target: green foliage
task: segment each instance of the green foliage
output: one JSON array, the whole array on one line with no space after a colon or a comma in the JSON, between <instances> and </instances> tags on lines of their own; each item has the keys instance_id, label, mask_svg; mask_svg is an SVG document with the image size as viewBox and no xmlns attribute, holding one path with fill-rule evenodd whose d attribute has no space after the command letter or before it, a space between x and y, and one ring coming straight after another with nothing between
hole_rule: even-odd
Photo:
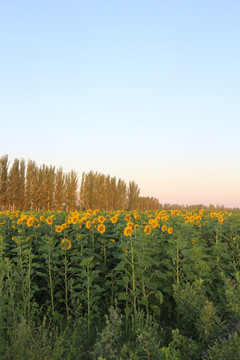
<instances>
[{"instance_id":1,"label":"green foliage","mask_svg":"<svg viewBox=\"0 0 240 360\"><path fill-rule=\"evenodd\" d=\"M8 360L17 358L41 359L97 360L162 359L237 359L239 354L240 311L239 212L227 217L222 224L215 215L207 212L203 215L172 211L146 212L100 212L91 210L78 212L0 212L0 358ZM39 180L39 174L32 163L32 173ZM104 231L99 231L99 224L104 225ZM123 232L126 227L130 228L130 233ZM112 180L112 188L118 185ZM46 193L46 200L52 201ZM195 219L201 215L201 221Z\"/></svg>"},{"instance_id":2,"label":"green foliage","mask_svg":"<svg viewBox=\"0 0 240 360\"><path fill-rule=\"evenodd\" d=\"M207 355L204 356L203 359L216 360L238 360L240 357L240 338L238 334L234 333L233 335L229 335L229 337L228 338L216 339L213 345L209 347L207 351Z\"/></svg>"},{"instance_id":3,"label":"green foliage","mask_svg":"<svg viewBox=\"0 0 240 360\"><path fill-rule=\"evenodd\" d=\"M109 360L113 360L120 356L121 347L122 343L122 335L121 331L122 321L122 317L118 313L117 305L114 309L112 306L109 310L109 315L105 315L105 319L106 323L104 328L99 334L96 342L94 347L93 356L94 359L99 359L100 356Z\"/></svg>"}]
</instances>

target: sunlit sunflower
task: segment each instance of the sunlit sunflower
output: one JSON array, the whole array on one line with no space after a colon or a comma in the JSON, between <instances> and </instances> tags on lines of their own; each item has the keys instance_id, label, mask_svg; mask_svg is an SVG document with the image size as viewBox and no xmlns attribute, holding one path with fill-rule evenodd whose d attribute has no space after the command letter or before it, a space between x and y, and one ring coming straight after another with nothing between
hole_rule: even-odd
<instances>
[{"instance_id":1,"label":"sunlit sunflower","mask_svg":"<svg viewBox=\"0 0 240 360\"><path fill-rule=\"evenodd\" d=\"M102 224L98 225L97 231L98 230L102 235L106 230L105 225Z\"/></svg>"},{"instance_id":2,"label":"sunlit sunflower","mask_svg":"<svg viewBox=\"0 0 240 360\"><path fill-rule=\"evenodd\" d=\"M33 225L34 219L30 217L27 221L27 226L30 227Z\"/></svg>"},{"instance_id":3,"label":"sunlit sunflower","mask_svg":"<svg viewBox=\"0 0 240 360\"><path fill-rule=\"evenodd\" d=\"M124 235L128 237L130 237L132 234L132 227L128 227L128 225L124 230Z\"/></svg>"},{"instance_id":4,"label":"sunlit sunflower","mask_svg":"<svg viewBox=\"0 0 240 360\"><path fill-rule=\"evenodd\" d=\"M73 216L71 219L72 224L76 224L78 221L78 217L77 216Z\"/></svg>"},{"instance_id":5,"label":"sunlit sunflower","mask_svg":"<svg viewBox=\"0 0 240 360\"><path fill-rule=\"evenodd\" d=\"M146 227L145 225L144 231L148 236L151 232L151 228L147 225Z\"/></svg>"},{"instance_id":6,"label":"sunlit sunflower","mask_svg":"<svg viewBox=\"0 0 240 360\"><path fill-rule=\"evenodd\" d=\"M172 234L173 232L173 228L171 227L169 228L167 229L169 230L167 230L169 234Z\"/></svg>"},{"instance_id":7,"label":"sunlit sunflower","mask_svg":"<svg viewBox=\"0 0 240 360\"><path fill-rule=\"evenodd\" d=\"M167 230L167 226L165 225L162 226L162 231L165 232Z\"/></svg>"},{"instance_id":8,"label":"sunlit sunflower","mask_svg":"<svg viewBox=\"0 0 240 360\"><path fill-rule=\"evenodd\" d=\"M47 223L47 224L51 225L53 221L51 217L48 217L46 221Z\"/></svg>"},{"instance_id":9,"label":"sunlit sunflower","mask_svg":"<svg viewBox=\"0 0 240 360\"><path fill-rule=\"evenodd\" d=\"M87 229L90 229L91 225L91 222L89 221L87 221L85 226L86 226Z\"/></svg>"},{"instance_id":10,"label":"sunlit sunflower","mask_svg":"<svg viewBox=\"0 0 240 360\"><path fill-rule=\"evenodd\" d=\"M59 225L57 226L56 226L55 230L57 233L61 233L63 229L63 227Z\"/></svg>"},{"instance_id":11,"label":"sunlit sunflower","mask_svg":"<svg viewBox=\"0 0 240 360\"><path fill-rule=\"evenodd\" d=\"M103 223L105 221L105 217L103 216L99 216L98 218L98 222L101 223Z\"/></svg>"},{"instance_id":12,"label":"sunlit sunflower","mask_svg":"<svg viewBox=\"0 0 240 360\"><path fill-rule=\"evenodd\" d=\"M153 220L151 222L151 226L154 228L156 228L158 225L157 221Z\"/></svg>"},{"instance_id":13,"label":"sunlit sunflower","mask_svg":"<svg viewBox=\"0 0 240 360\"><path fill-rule=\"evenodd\" d=\"M137 220L139 219L139 215L138 212L135 212L133 215L136 221Z\"/></svg>"}]
</instances>

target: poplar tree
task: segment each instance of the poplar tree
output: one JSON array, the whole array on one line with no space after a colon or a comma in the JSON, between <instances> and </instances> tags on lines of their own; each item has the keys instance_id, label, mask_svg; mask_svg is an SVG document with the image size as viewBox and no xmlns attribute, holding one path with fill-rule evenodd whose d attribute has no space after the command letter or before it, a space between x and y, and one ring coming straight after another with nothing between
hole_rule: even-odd
<instances>
[{"instance_id":1,"label":"poplar tree","mask_svg":"<svg viewBox=\"0 0 240 360\"><path fill-rule=\"evenodd\" d=\"M8 178L7 196L8 198L8 208L14 211L18 202L19 190L20 177L19 170L19 160L17 159L15 159L9 171Z\"/></svg>"},{"instance_id":2,"label":"poplar tree","mask_svg":"<svg viewBox=\"0 0 240 360\"><path fill-rule=\"evenodd\" d=\"M55 196L55 206L56 210L60 210L60 209L64 208L65 204L65 175L62 168L59 168L56 172L56 177Z\"/></svg>"},{"instance_id":3,"label":"poplar tree","mask_svg":"<svg viewBox=\"0 0 240 360\"><path fill-rule=\"evenodd\" d=\"M109 196L110 194L109 199L109 209L107 210L114 210L116 207L117 191L116 177L114 177L110 179L110 187Z\"/></svg>"},{"instance_id":4,"label":"poplar tree","mask_svg":"<svg viewBox=\"0 0 240 360\"><path fill-rule=\"evenodd\" d=\"M46 169L45 165L41 165L39 169L38 166L35 170L34 183L33 182L34 187L33 198L34 207L37 211L38 210L46 208L47 200L47 192L45 180L46 174Z\"/></svg>"},{"instance_id":5,"label":"poplar tree","mask_svg":"<svg viewBox=\"0 0 240 360\"><path fill-rule=\"evenodd\" d=\"M8 198L7 200L8 181L8 165L9 167L8 155L5 155L0 158L0 208L1 210L5 210L7 208Z\"/></svg>"},{"instance_id":6,"label":"poplar tree","mask_svg":"<svg viewBox=\"0 0 240 360\"><path fill-rule=\"evenodd\" d=\"M35 191L37 184L37 167L35 162L31 160L29 160L27 165L26 174L26 182L25 201L25 208L28 209L33 209L33 205L35 207L34 201L35 201L34 191Z\"/></svg>"},{"instance_id":7,"label":"poplar tree","mask_svg":"<svg viewBox=\"0 0 240 360\"><path fill-rule=\"evenodd\" d=\"M138 202L139 198L140 190L138 186L134 181L130 181L129 183L128 194L128 210L134 210L138 208Z\"/></svg>"},{"instance_id":8,"label":"poplar tree","mask_svg":"<svg viewBox=\"0 0 240 360\"><path fill-rule=\"evenodd\" d=\"M23 159L22 158L20 162L19 177L19 187L18 192L17 207L19 210L23 210L25 207L25 171L26 167L25 164L25 160Z\"/></svg>"},{"instance_id":9,"label":"poplar tree","mask_svg":"<svg viewBox=\"0 0 240 360\"><path fill-rule=\"evenodd\" d=\"M66 204L67 210L72 210L72 211L77 209L77 197L78 181L78 177L76 172L72 170L71 172L67 174L66 179Z\"/></svg>"},{"instance_id":10,"label":"poplar tree","mask_svg":"<svg viewBox=\"0 0 240 360\"><path fill-rule=\"evenodd\" d=\"M111 188L111 182L110 175L107 175L105 179L105 210L109 210L110 204L111 191L110 186Z\"/></svg>"},{"instance_id":11,"label":"poplar tree","mask_svg":"<svg viewBox=\"0 0 240 360\"><path fill-rule=\"evenodd\" d=\"M55 177L56 179L55 171L55 167L51 165L50 167L46 167L45 178L46 197L46 205L48 210L53 209L54 205L55 189Z\"/></svg>"},{"instance_id":12,"label":"poplar tree","mask_svg":"<svg viewBox=\"0 0 240 360\"><path fill-rule=\"evenodd\" d=\"M106 202L105 185L105 175L101 174L98 174L96 181L97 195L97 199L96 208L100 209L104 209L106 207L105 202Z\"/></svg>"},{"instance_id":13,"label":"poplar tree","mask_svg":"<svg viewBox=\"0 0 240 360\"><path fill-rule=\"evenodd\" d=\"M97 199L96 193L97 189L96 188L96 183L95 178L96 180L96 175L92 172L94 171L91 171L87 174L83 173L82 177L81 188L81 204L87 209L93 209L94 207L94 203L96 203L96 197Z\"/></svg>"},{"instance_id":14,"label":"poplar tree","mask_svg":"<svg viewBox=\"0 0 240 360\"><path fill-rule=\"evenodd\" d=\"M118 194L116 206L116 209L124 210L126 209L127 201L127 186L125 182L123 180L119 179L118 181L117 190Z\"/></svg>"}]
</instances>

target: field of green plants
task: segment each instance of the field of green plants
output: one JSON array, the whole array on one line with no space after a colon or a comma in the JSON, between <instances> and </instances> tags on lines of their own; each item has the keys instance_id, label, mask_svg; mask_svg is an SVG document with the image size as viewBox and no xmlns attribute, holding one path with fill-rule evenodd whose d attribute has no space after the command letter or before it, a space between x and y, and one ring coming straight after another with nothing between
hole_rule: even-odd
<instances>
[{"instance_id":1,"label":"field of green plants","mask_svg":"<svg viewBox=\"0 0 240 360\"><path fill-rule=\"evenodd\" d=\"M212 211L201 210L122 211L107 211L90 210L78 212L56 211L11 211L0 212L0 359L8 360L57 360L61 359L76 360L124 360L157 359L172 360L223 359L236 360L240 358L240 211Z\"/></svg>"}]
</instances>

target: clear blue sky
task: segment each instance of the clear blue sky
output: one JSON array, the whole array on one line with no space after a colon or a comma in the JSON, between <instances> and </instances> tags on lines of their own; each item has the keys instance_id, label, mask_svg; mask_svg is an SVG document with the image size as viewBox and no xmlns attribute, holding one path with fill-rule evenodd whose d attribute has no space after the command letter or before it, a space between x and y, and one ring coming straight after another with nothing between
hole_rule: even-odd
<instances>
[{"instance_id":1,"label":"clear blue sky","mask_svg":"<svg viewBox=\"0 0 240 360\"><path fill-rule=\"evenodd\" d=\"M240 206L240 0L204 0L144 1L140 0L102 1L9 0L0 2L0 123L1 127L0 146L0 155L8 154L11 161L15 158L33 159L39 165L43 163L63 167L65 171L76 170L81 178L82 172L92 170L120 178L126 181L135 180L141 190L141 195L156 196L161 202L186 204L205 203L223 204L227 206Z\"/></svg>"}]
</instances>

